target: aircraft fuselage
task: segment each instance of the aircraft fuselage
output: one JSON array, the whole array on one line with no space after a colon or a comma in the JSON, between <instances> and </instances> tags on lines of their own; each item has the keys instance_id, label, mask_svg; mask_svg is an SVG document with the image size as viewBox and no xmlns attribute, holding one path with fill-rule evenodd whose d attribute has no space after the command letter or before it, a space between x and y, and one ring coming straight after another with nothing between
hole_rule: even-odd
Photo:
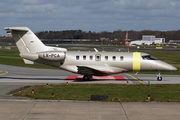
<instances>
[{"instance_id":1,"label":"aircraft fuselage","mask_svg":"<svg viewBox=\"0 0 180 120\"><path fill-rule=\"evenodd\" d=\"M99 76L103 75L107 75L121 73L131 71L172 71L176 70L176 68L169 64L159 60L146 53L134 52L98 52L76 51L72 51L60 52L60 53L51 51L47 53L41 54L38 53L30 56L31 57L27 57L23 55L20 55L22 58L44 64L49 65L51 65L74 73L78 73L83 75L90 74L88 73L92 71L91 75ZM78 68L83 68L81 67L87 68L84 70L88 69L87 73L82 71L83 72L78 72ZM32 56L37 56L33 58ZM89 69L93 70L89 71Z\"/></svg>"},{"instance_id":2,"label":"aircraft fuselage","mask_svg":"<svg viewBox=\"0 0 180 120\"><path fill-rule=\"evenodd\" d=\"M176 69L176 68L172 66L149 55L149 54L137 52L76 52L72 51L74 52L67 51L66 53L66 57L62 66L59 67L62 68L72 72L77 73L77 66L84 66L89 67L93 69L97 69L108 75L109 74L115 74L130 71L172 71Z\"/></svg>"}]
</instances>

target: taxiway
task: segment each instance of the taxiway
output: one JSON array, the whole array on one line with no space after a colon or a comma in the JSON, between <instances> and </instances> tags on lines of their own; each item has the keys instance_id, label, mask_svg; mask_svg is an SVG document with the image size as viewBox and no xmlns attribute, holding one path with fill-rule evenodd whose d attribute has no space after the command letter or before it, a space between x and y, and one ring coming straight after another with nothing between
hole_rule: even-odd
<instances>
[{"instance_id":1,"label":"taxiway","mask_svg":"<svg viewBox=\"0 0 180 120\"><path fill-rule=\"evenodd\" d=\"M127 80L129 84L148 84L148 80L151 84L180 84L180 75L162 75L163 79L162 81L158 81L155 79L157 79L155 74L139 74L137 75L125 73L121 74L118 74L114 76L98 77L94 77L94 80L90 81L83 81L82 76L68 72L63 70L55 69L38 69L34 68L20 67L0 64L0 95L2 95L10 91L11 90L28 85L45 84L56 84L67 83L67 82L75 84L77 83L86 84L94 83L99 84L111 83L116 84L127 84Z\"/></svg>"},{"instance_id":2,"label":"taxiway","mask_svg":"<svg viewBox=\"0 0 180 120\"><path fill-rule=\"evenodd\" d=\"M68 82L73 84L78 83L98 83L102 84L105 83L122 84L126 84L128 80L130 84L147 84L148 80L153 84L180 84L179 75L163 75L163 81L156 81L156 75L148 74L140 74L136 76L132 74L121 74L115 75L121 77L116 77L112 76L104 78L94 78L97 80L89 81L82 81L82 77L62 70L48 69L40 69L2 65L0 63L0 119L11 119L26 120L33 119L42 120L49 119L78 120L90 119L99 120L119 119L124 120L160 120L167 120L171 119L175 120L179 120L180 114L180 103L168 103L146 102L145 103L139 102L131 103L133 102L104 102L82 101L77 101L55 100L33 100L22 97L16 97L5 94L12 90L28 85L47 84L45 83L54 84L59 84Z\"/></svg>"}]
</instances>

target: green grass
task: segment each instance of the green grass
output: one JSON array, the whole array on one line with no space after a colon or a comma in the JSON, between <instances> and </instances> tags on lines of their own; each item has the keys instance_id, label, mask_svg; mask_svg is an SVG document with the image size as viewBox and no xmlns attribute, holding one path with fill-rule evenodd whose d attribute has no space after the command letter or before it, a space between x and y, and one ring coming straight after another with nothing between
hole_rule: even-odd
<instances>
[{"instance_id":1,"label":"green grass","mask_svg":"<svg viewBox=\"0 0 180 120\"><path fill-rule=\"evenodd\" d=\"M106 101L110 101L115 98L118 99L123 99L121 100L125 102L134 101L146 101L149 94L150 96L151 94L151 101L177 102L180 102L180 84L172 85L152 85L148 87L147 85L131 85L109 84L74 84L68 85L63 84L59 85L50 85L49 87L43 86L33 86L31 87L16 93L14 95L31 97L37 99L52 99L52 98L51 95L53 93L56 95L53 99L64 100L79 100L86 101L90 100L90 96L93 95L108 95L109 97L110 98ZM0 49L0 64L12 65L17 66L28 67L41 68L52 69L52 67L51 66L41 65L25 65L22 58L20 58L19 53L19 52L16 47L10 50ZM155 57L176 67L178 70L173 72L173 74L175 74L180 75L180 57L179 52L174 52L152 51L145 51L145 53L148 53ZM34 95L31 92L33 88L35 91ZM142 73L151 73L149 72L139 72ZM167 74L171 74L169 71L168 73L164 73ZM16 91L14 92L18 91L20 90L14 90Z\"/></svg>"},{"instance_id":2,"label":"green grass","mask_svg":"<svg viewBox=\"0 0 180 120\"><path fill-rule=\"evenodd\" d=\"M42 65L35 65L25 64L23 60L19 55L20 54L18 50L16 49L18 48L11 48L11 50L1 49L0 50L0 64L10 65L17 66L26 67L37 68L48 69L52 69L52 66Z\"/></svg>"},{"instance_id":3,"label":"green grass","mask_svg":"<svg viewBox=\"0 0 180 120\"><path fill-rule=\"evenodd\" d=\"M48 69L55 69L51 66L41 65L28 65L24 64L24 63L23 59L19 56L19 52L16 47L12 47L11 50L2 49L1 47L0 52L0 64L12 65L16 66L29 67L37 68ZM145 51L143 52L148 53L157 58L160 60L161 60L170 64L176 67L178 70L173 72L173 74L180 75L180 52L175 52L167 51L169 52L159 51ZM155 72L139 72L141 73L145 73L156 74ZM164 72L161 74L171 74L171 72Z\"/></svg>"},{"instance_id":4,"label":"green grass","mask_svg":"<svg viewBox=\"0 0 180 120\"><path fill-rule=\"evenodd\" d=\"M180 102L180 84L169 84L171 85L164 84L166 85L160 84L153 84L149 86L141 84L137 85L114 84L72 84L68 85L64 84L59 84L61 85L51 85L47 87L46 85L39 85L33 86L22 91L14 94L14 95L18 96L22 96L31 97L37 99L46 99L67 100L72 100L89 101L91 95L108 95L109 99L106 101L110 101L115 98L117 99L121 98L122 102L143 102L147 101L148 94L149 95L151 96L151 101L166 102ZM33 95L31 92L33 88L35 92ZM55 97L53 98L51 97L52 93L54 93Z\"/></svg>"}]
</instances>

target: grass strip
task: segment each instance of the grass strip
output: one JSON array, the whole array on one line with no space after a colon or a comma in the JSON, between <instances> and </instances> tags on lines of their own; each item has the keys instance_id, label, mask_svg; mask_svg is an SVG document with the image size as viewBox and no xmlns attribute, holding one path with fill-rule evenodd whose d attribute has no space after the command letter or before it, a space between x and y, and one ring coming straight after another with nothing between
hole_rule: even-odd
<instances>
[{"instance_id":1,"label":"grass strip","mask_svg":"<svg viewBox=\"0 0 180 120\"><path fill-rule=\"evenodd\" d=\"M28 67L34 68L49 69L54 69L54 67L45 65L38 65L34 64L36 65L25 64L23 60L19 55L20 54L18 50L14 48L12 50L8 50L2 49L0 51L0 64L11 65L15 66Z\"/></svg>"},{"instance_id":2,"label":"grass strip","mask_svg":"<svg viewBox=\"0 0 180 120\"><path fill-rule=\"evenodd\" d=\"M55 68L51 66L43 65L31 65L27 64L29 65L24 64L24 63L23 59L19 56L19 50L18 52L17 48L13 48L10 50L0 49L0 64L12 65L16 66L27 67L37 68L46 69L57 69L59 68ZM180 75L180 57L179 52L161 51L146 51L144 52L150 54L155 57L176 67L178 70L173 72L174 75ZM139 73L150 74L156 74L156 72L141 72ZM171 72L162 72L162 74L171 74ZM136 72L132 72L130 73L134 73Z\"/></svg>"},{"instance_id":3,"label":"grass strip","mask_svg":"<svg viewBox=\"0 0 180 120\"><path fill-rule=\"evenodd\" d=\"M61 84L59 85L49 85L48 87L45 85L36 85L21 91L14 94L16 96L22 96L29 97L37 99L46 99L67 100L72 100L89 101L91 95L107 95L110 97L105 101L110 101L113 99L121 99L122 102L143 102L147 101L149 94L151 97L151 101L164 102L180 102L180 84L153 84L149 86L141 84L134 85L116 84L71 84L67 85L65 84ZM54 98L51 97L52 93L54 93ZM33 95L32 90L33 89L35 93Z\"/></svg>"}]
</instances>

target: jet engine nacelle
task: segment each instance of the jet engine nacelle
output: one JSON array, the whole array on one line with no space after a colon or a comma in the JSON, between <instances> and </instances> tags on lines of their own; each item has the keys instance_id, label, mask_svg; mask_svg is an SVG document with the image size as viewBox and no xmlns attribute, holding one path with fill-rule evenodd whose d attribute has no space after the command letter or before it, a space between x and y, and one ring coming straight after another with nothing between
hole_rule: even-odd
<instances>
[{"instance_id":1,"label":"jet engine nacelle","mask_svg":"<svg viewBox=\"0 0 180 120\"><path fill-rule=\"evenodd\" d=\"M41 58L47 60L60 61L64 60L66 56L66 53L64 52L60 52L56 51L58 52L52 51L46 51L48 52L43 52L37 53L40 59Z\"/></svg>"}]
</instances>

